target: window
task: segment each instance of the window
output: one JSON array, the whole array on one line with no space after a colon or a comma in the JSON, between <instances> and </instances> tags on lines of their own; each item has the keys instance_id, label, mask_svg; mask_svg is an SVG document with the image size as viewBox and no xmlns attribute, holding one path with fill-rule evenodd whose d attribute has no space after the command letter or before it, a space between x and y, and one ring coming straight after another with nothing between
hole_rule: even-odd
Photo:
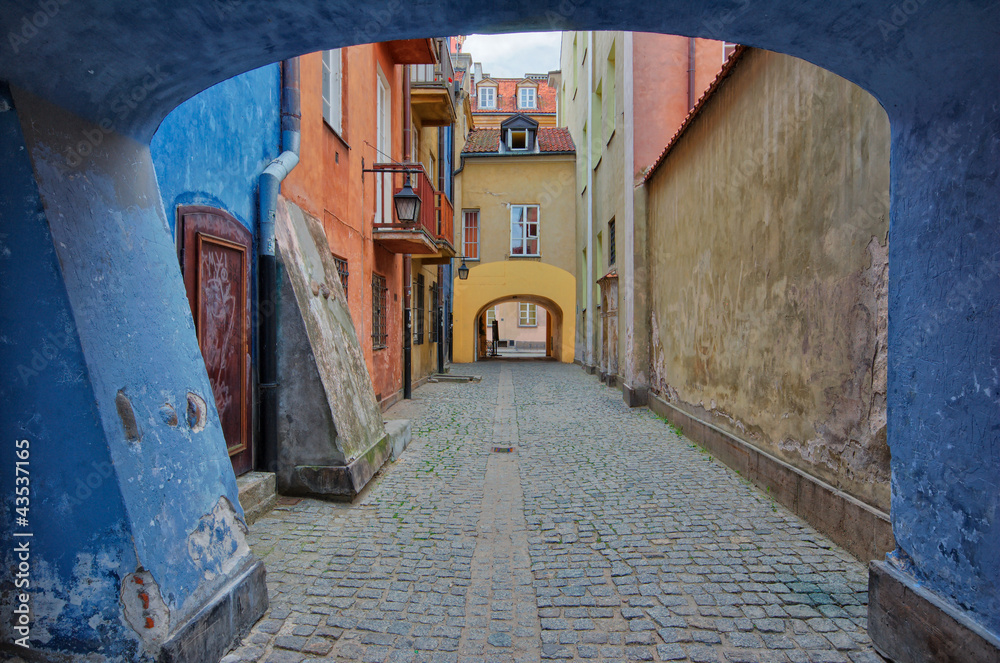
<instances>
[{"instance_id":1,"label":"window","mask_svg":"<svg viewBox=\"0 0 1000 663\"><path fill-rule=\"evenodd\" d=\"M385 277L374 273L372 279L372 331L373 349L382 349L387 347L388 292Z\"/></svg>"},{"instance_id":2,"label":"window","mask_svg":"<svg viewBox=\"0 0 1000 663\"><path fill-rule=\"evenodd\" d=\"M518 107L522 109L532 109L536 108L536 89L532 87L523 87L519 89L519 94Z\"/></svg>"},{"instance_id":3,"label":"window","mask_svg":"<svg viewBox=\"0 0 1000 663\"><path fill-rule=\"evenodd\" d=\"M605 142L610 141L615 130L617 113L616 102L616 79L615 48L613 43L609 53L604 79L607 83L603 97L603 102L604 106L602 109L604 125L603 135Z\"/></svg>"},{"instance_id":4,"label":"window","mask_svg":"<svg viewBox=\"0 0 1000 663\"><path fill-rule=\"evenodd\" d=\"M392 107L391 94L387 80L382 72L381 67L377 65L376 150L376 161L392 161L391 130L391 111ZM378 173L376 177L376 212L375 219L377 223L392 222L392 173Z\"/></svg>"},{"instance_id":5,"label":"window","mask_svg":"<svg viewBox=\"0 0 1000 663\"><path fill-rule=\"evenodd\" d=\"M349 274L348 269L348 261L337 256L333 256L335 264L342 286L346 298L348 298L348 278Z\"/></svg>"},{"instance_id":6,"label":"window","mask_svg":"<svg viewBox=\"0 0 1000 663\"><path fill-rule=\"evenodd\" d=\"M492 326L492 324L496 319L496 311L495 307L487 310L486 313L486 323L488 328Z\"/></svg>"},{"instance_id":7,"label":"window","mask_svg":"<svg viewBox=\"0 0 1000 663\"><path fill-rule=\"evenodd\" d=\"M496 88L491 86L482 86L478 88L479 98L478 107L482 109L487 108L491 109L496 107Z\"/></svg>"},{"instance_id":8,"label":"window","mask_svg":"<svg viewBox=\"0 0 1000 663\"><path fill-rule=\"evenodd\" d=\"M511 205L511 231L510 256L539 256L539 207L535 205Z\"/></svg>"},{"instance_id":9,"label":"window","mask_svg":"<svg viewBox=\"0 0 1000 663\"><path fill-rule=\"evenodd\" d=\"M416 275L415 296L415 300L416 306L414 327L414 344L418 345L422 344L424 339L425 315L424 284L424 278L422 274Z\"/></svg>"},{"instance_id":10,"label":"window","mask_svg":"<svg viewBox=\"0 0 1000 663\"><path fill-rule=\"evenodd\" d=\"M508 131L508 139L507 137L508 148L512 150L526 150L528 147L528 130L524 129L512 129Z\"/></svg>"},{"instance_id":11,"label":"window","mask_svg":"<svg viewBox=\"0 0 1000 663\"><path fill-rule=\"evenodd\" d=\"M479 210L466 210L463 214L463 249L465 258L471 260L479 260Z\"/></svg>"},{"instance_id":12,"label":"window","mask_svg":"<svg viewBox=\"0 0 1000 663\"><path fill-rule=\"evenodd\" d=\"M434 343L439 343L438 333L441 298L440 288L435 282L430 286L431 300L431 310L429 334L429 342Z\"/></svg>"},{"instance_id":13,"label":"window","mask_svg":"<svg viewBox=\"0 0 1000 663\"><path fill-rule=\"evenodd\" d=\"M323 118L330 127L339 134L342 130L342 58L340 49L325 51L322 54L322 102Z\"/></svg>"},{"instance_id":14,"label":"window","mask_svg":"<svg viewBox=\"0 0 1000 663\"><path fill-rule=\"evenodd\" d=\"M608 238L609 266L616 264L616 225L614 217L608 224Z\"/></svg>"},{"instance_id":15,"label":"window","mask_svg":"<svg viewBox=\"0 0 1000 663\"><path fill-rule=\"evenodd\" d=\"M535 304L526 302L519 302L519 316L518 327L537 327L537 310Z\"/></svg>"}]
</instances>

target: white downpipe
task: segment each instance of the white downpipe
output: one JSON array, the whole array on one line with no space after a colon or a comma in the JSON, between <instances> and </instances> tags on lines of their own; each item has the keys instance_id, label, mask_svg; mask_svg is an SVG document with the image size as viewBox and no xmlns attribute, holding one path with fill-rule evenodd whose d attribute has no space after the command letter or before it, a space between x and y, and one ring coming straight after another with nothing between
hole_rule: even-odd
<instances>
[{"instance_id":1,"label":"white downpipe","mask_svg":"<svg viewBox=\"0 0 1000 663\"><path fill-rule=\"evenodd\" d=\"M590 128L588 136L588 143L585 147L587 155L587 228L586 300L587 304L585 365L595 367L594 354L595 324L594 291L593 220L593 161L592 146L594 142L592 137L595 130L593 111L593 97L594 77L593 64L595 60L594 45L594 34L592 30L588 34L587 77L587 123Z\"/></svg>"}]
</instances>

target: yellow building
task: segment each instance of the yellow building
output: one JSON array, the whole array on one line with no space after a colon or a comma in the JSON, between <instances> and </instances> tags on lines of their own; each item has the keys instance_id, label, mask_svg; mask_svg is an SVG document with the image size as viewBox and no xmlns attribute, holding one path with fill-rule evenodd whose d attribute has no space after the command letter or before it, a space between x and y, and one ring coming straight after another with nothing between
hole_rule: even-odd
<instances>
[{"instance_id":1,"label":"yellow building","mask_svg":"<svg viewBox=\"0 0 1000 663\"><path fill-rule=\"evenodd\" d=\"M546 354L562 362L573 362L574 356L577 277L575 257L576 234L575 147L567 128L539 127L539 123L527 115L513 114L498 127L472 130L461 153L461 163L456 178L455 202L461 228L461 252L470 271L467 280L455 279L454 300L453 356L456 363L472 362L486 355L486 313L499 303L516 301L534 304L546 317Z\"/></svg>"}]
</instances>

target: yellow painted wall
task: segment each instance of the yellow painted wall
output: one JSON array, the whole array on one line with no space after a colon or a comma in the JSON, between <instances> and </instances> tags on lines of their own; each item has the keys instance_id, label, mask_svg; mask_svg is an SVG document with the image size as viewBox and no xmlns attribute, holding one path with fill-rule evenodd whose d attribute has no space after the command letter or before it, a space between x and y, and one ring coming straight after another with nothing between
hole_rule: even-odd
<instances>
[{"instance_id":1,"label":"yellow painted wall","mask_svg":"<svg viewBox=\"0 0 1000 663\"><path fill-rule=\"evenodd\" d=\"M577 279L575 258L576 230L575 157L571 154L563 155L501 156L467 158L461 173L456 179L456 223L461 224L463 210L480 210L480 261L466 261L471 270L468 281L455 280L453 357L455 362L475 362L476 317L488 305L500 300L535 301L566 322L560 326L552 322L562 341L557 339L553 354L563 362L572 362L575 355L574 348ZM539 204L539 257L510 258L510 208L512 204Z\"/></svg>"},{"instance_id":2,"label":"yellow painted wall","mask_svg":"<svg viewBox=\"0 0 1000 663\"><path fill-rule=\"evenodd\" d=\"M480 210L480 259L482 263L508 259L510 236L510 204L539 204L539 258L514 258L518 262L544 262L575 274L574 248L576 241L575 159L572 154L547 156L500 156L467 158L457 186L461 191L461 208L456 207L456 211L474 209Z\"/></svg>"},{"instance_id":3,"label":"yellow painted wall","mask_svg":"<svg viewBox=\"0 0 1000 663\"><path fill-rule=\"evenodd\" d=\"M494 303L513 300L530 301L547 308L553 315L553 329L559 333L554 354L561 362L572 363L574 359L575 328L573 322L576 305L576 279L570 272L541 262L507 261L497 261L471 266L468 280L455 279L454 301L453 358L456 363L467 363L475 361L476 322L478 315Z\"/></svg>"}]
</instances>

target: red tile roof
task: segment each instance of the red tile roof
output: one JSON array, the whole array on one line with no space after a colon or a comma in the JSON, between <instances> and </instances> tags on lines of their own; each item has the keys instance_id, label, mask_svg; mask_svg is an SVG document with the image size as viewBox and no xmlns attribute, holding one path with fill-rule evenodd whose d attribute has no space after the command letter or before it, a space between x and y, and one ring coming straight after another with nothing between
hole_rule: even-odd
<instances>
[{"instance_id":1,"label":"red tile roof","mask_svg":"<svg viewBox=\"0 0 1000 663\"><path fill-rule=\"evenodd\" d=\"M509 114L519 112L534 114L556 114L556 89L549 86L545 80L540 81L536 80L531 81L537 84L538 91L536 97L537 108L533 109L517 109L516 89L518 84L525 79L505 78L486 79L498 83L496 107L480 109L478 105L478 91L472 91L472 113L504 113Z\"/></svg>"},{"instance_id":2,"label":"red tile roof","mask_svg":"<svg viewBox=\"0 0 1000 663\"><path fill-rule=\"evenodd\" d=\"M575 145L568 128L549 128L543 127L538 129L537 140L540 153L566 153L575 152ZM500 137L500 128L487 128L472 131L462 151L463 154L482 154L499 153Z\"/></svg>"}]
</instances>

